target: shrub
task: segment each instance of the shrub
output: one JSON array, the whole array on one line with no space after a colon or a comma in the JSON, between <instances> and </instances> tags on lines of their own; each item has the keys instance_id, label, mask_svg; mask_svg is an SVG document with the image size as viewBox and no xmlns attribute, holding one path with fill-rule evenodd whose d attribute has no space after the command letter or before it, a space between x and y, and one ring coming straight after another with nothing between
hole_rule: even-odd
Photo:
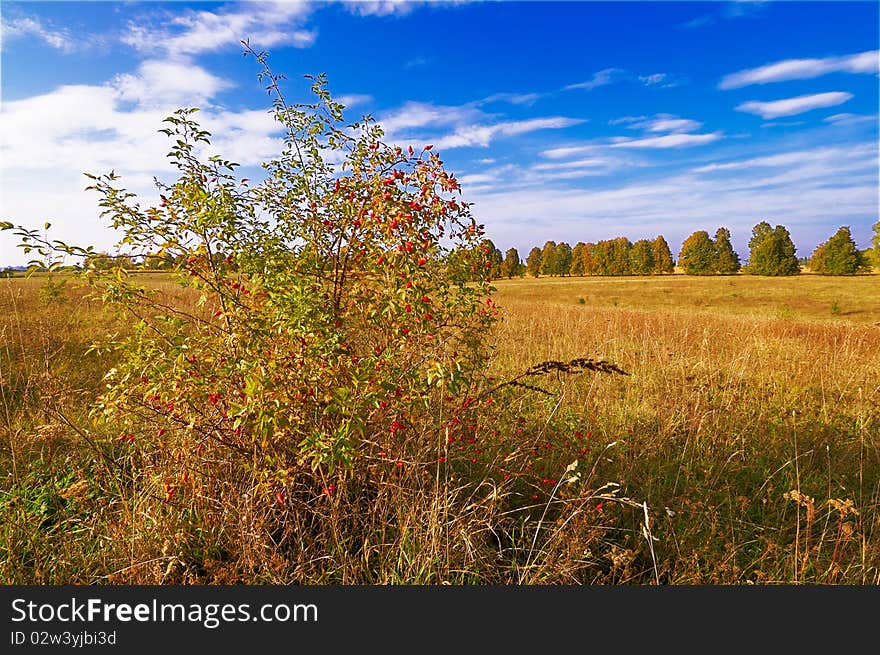
<instances>
[{"instance_id":1,"label":"shrub","mask_svg":"<svg viewBox=\"0 0 880 655\"><path fill-rule=\"evenodd\" d=\"M404 149L382 143L382 130L367 117L350 125L343 122L343 106L333 101L323 76L311 77L314 103L288 105L263 55L245 47L263 67L260 76L273 96L274 117L286 131L282 155L264 165L266 179L253 187L236 175L237 164L214 155L203 162L198 155L211 136L195 120L196 109L181 109L166 119L162 130L173 144L169 156L181 175L172 185L159 183L160 205L144 208L111 174L90 176L104 214L123 235L118 247L125 261L147 256L175 263L175 280L183 292L176 301L135 284L119 262L109 273L103 265L86 267L86 275L107 303L136 318L131 335L112 344L118 359L94 413L117 428L122 444L155 448L164 458L156 479L167 501L193 490L193 470L205 472L215 460L231 461L253 479L262 496L284 503L286 484L304 472L317 486L356 467L358 459L405 441L436 434L446 413L480 381L487 354L487 333L496 317L487 276L471 281L486 266L482 227L473 221L458 184L431 146ZM24 247L48 256L61 252L103 262L91 249L43 240L38 233L19 229Z\"/></svg>"}]
</instances>

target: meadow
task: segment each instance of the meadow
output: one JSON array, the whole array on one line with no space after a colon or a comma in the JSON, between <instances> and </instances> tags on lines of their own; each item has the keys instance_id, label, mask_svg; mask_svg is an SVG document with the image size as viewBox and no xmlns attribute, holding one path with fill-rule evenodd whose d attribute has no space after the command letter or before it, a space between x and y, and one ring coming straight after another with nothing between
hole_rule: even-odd
<instances>
[{"instance_id":1,"label":"meadow","mask_svg":"<svg viewBox=\"0 0 880 655\"><path fill-rule=\"evenodd\" d=\"M880 275L840 278L807 275L776 279L753 276L512 279L494 282L500 318L492 338L491 376L500 383L495 393L483 396L468 437L425 446L411 457L423 465L398 468L369 451L363 469L332 497L315 496L277 516L252 498L236 496L247 484L222 476L223 463L218 461L207 484L226 491L175 498L161 494L161 452L151 445L126 450L112 429L87 414L114 359L91 344L105 335L125 333L131 326L106 310L72 279L54 285L39 277L0 280L0 579L4 583L207 584L218 583L387 584L880 584ZM627 375L575 366L579 358L611 362ZM170 295L183 293L163 274L150 274L149 284Z\"/></svg>"}]
</instances>

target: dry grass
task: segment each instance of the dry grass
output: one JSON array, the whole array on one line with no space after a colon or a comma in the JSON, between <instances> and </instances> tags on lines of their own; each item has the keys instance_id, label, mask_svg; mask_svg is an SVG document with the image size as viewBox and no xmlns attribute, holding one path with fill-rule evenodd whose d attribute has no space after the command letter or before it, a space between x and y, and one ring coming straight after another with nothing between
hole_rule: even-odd
<instances>
[{"instance_id":1,"label":"dry grass","mask_svg":"<svg viewBox=\"0 0 880 655\"><path fill-rule=\"evenodd\" d=\"M564 359L575 355L610 359L633 375L612 380L593 375L558 383L562 406L591 426L602 443L616 442L613 462L604 462L599 471L619 483L630 497L646 500L656 513L659 556L669 570L669 582L770 582L811 580L877 583L880 554L877 507L880 486L880 277L831 279L806 277L796 279L736 278L700 278L500 281L497 301L504 311L495 366L501 377L543 359ZM808 518L783 495L791 490L817 498L810 522L822 524L821 534L802 548L800 525ZM817 296L841 297L853 309L846 315L820 314ZM851 500L861 513L848 515L842 529L837 503ZM848 571L840 566L843 533L851 550ZM743 305L718 301L730 289L741 295ZM775 298L784 298L791 312L779 319Z\"/></svg>"},{"instance_id":2,"label":"dry grass","mask_svg":"<svg viewBox=\"0 0 880 655\"><path fill-rule=\"evenodd\" d=\"M288 499L268 507L248 492L256 482L220 452L210 463L154 446L127 450L112 437L113 428L90 422L86 406L102 389L101 375L113 362L88 348L96 338L128 327L70 285L53 295L40 279L0 280L0 518L0 578L7 583L303 583L686 584L805 583L880 584L880 278L672 278L512 280L497 283L502 316L492 368L496 384L444 435L413 429L387 456L370 449L356 471L341 481L335 494L323 494L326 483L304 474L290 483ZM169 502L162 487L171 466L189 472L191 483ZM617 375L570 363L581 358L611 362L630 375ZM174 293L166 277L154 276L149 283ZM546 360L566 364L533 368ZM517 377L528 386L502 384Z\"/></svg>"}]
</instances>

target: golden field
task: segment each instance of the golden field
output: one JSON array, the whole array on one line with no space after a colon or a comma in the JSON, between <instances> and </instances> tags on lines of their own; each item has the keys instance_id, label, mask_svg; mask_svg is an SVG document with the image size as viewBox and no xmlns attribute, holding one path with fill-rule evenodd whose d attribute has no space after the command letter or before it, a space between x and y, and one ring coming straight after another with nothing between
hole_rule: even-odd
<instances>
[{"instance_id":1,"label":"golden field","mask_svg":"<svg viewBox=\"0 0 880 655\"><path fill-rule=\"evenodd\" d=\"M525 380L541 390L508 386L482 418L483 448L460 453L464 464L407 487L405 481L381 478L369 500L358 500L358 512L397 517L382 524L328 511L334 543L322 539L284 551L248 509L228 509L228 526L206 518L197 502L170 507L137 477L114 473L123 456L97 438L113 431L94 424L86 415L113 360L89 347L96 339L128 328L70 281L53 291L42 278L0 280L0 476L0 578L7 583L271 583L710 584L880 584L880 276L764 278L748 276L696 277L678 275L647 278L546 278L497 281L495 299L501 310L490 373L501 382L543 361L591 358L611 361L630 375L553 372ZM154 275L150 283L176 294L169 279Z\"/></svg>"}]
</instances>

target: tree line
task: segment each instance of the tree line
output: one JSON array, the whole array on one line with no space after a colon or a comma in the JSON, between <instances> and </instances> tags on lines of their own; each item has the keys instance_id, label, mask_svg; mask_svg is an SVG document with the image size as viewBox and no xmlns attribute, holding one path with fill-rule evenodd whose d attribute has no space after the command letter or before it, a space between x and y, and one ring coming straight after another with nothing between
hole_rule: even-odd
<instances>
[{"instance_id":1,"label":"tree line","mask_svg":"<svg viewBox=\"0 0 880 655\"><path fill-rule=\"evenodd\" d=\"M533 246L523 262L516 248L510 248L503 255L490 239L483 240L482 249L488 254L490 278L500 278L554 276L611 276L672 274L677 266L687 275L727 275L741 273L765 276L789 276L801 273L801 264L796 255L796 248L786 227L762 221L753 227L747 264L743 264L731 243L731 233L726 227L718 227L713 238L706 230L694 231L682 244L676 262L665 238L660 234L654 240L642 239L632 242L626 237L590 242L578 242L573 248L566 242L546 241L543 247ZM873 227L872 247L864 251L859 250L848 226L841 226L835 234L816 248L807 262L811 272L826 275L851 275L871 271L871 262L880 269L880 220Z\"/></svg>"},{"instance_id":2,"label":"tree line","mask_svg":"<svg viewBox=\"0 0 880 655\"><path fill-rule=\"evenodd\" d=\"M672 274L677 266L687 275L725 275L742 273L766 276L784 276L800 274L802 262L814 273L826 275L850 275L868 272L874 267L880 270L880 220L873 225L872 246L865 250L859 250L848 226L842 226L826 241L818 245L810 257L799 260L796 256L796 248L786 227L762 221L753 227L749 247L749 263L742 264L730 241L731 233L726 227L718 227L713 239L706 230L695 231L683 242L676 262L665 238L660 234L654 240L640 239L633 243L626 237L590 242L578 242L573 248L566 242L547 241L543 247L533 247L524 262L515 247L502 253L489 238L482 241L478 255L488 255L487 274L492 279L532 276L611 276ZM120 265L127 270L175 270L186 262L167 253L154 253L141 258L97 252L85 258L82 266L98 269L110 269ZM13 277L13 268L0 270L0 277ZM481 279L484 271L471 267L474 279ZM213 253L211 259L220 262L226 257L224 253Z\"/></svg>"}]
</instances>

